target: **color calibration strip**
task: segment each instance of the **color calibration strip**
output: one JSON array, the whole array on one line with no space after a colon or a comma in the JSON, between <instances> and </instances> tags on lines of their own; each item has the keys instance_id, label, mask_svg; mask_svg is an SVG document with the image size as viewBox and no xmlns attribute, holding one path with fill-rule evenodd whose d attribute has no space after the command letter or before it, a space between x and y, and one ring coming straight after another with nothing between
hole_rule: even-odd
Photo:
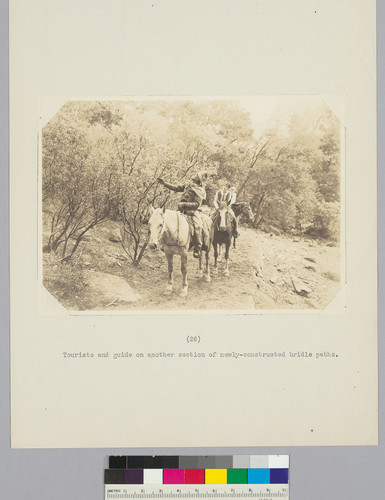
<instances>
[{"instance_id":1,"label":"color calibration strip","mask_svg":"<svg viewBox=\"0 0 385 500\"><path fill-rule=\"evenodd\" d=\"M109 456L109 468L105 470L105 485L125 485L287 485L289 481L289 455L235 455L232 456Z\"/></svg>"}]
</instances>

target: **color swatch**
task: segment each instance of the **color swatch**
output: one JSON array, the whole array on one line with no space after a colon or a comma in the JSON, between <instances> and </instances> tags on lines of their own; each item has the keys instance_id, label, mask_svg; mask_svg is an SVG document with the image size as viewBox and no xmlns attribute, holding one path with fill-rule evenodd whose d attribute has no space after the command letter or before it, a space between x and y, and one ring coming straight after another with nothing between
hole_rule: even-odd
<instances>
[{"instance_id":1,"label":"color swatch","mask_svg":"<svg viewBox=\"0 0 385 500\"><path fill-rule=\"evenodd\" d=\"M233 456L110 456L108 460L109 469L105 469L105 484L144 484L151 485L162 484L169 485L198 484L221 485L231 484L236 485L248 484L252 485L275 484L289 484L289 455L235 455Z\"/></svg>"}]
</instances>

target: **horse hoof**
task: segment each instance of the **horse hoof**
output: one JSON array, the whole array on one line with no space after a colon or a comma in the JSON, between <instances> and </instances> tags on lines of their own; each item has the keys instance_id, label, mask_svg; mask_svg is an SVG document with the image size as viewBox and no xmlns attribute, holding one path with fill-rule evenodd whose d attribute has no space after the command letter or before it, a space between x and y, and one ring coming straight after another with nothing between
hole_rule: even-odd
<instances>
[{"instance_id":1,"label":"horse hoof","mask_svg":"<svg viewBox=\"0 0 385 500\"><path fill-rule=\"evenodd\" d=\"M212 271L213 274L217 275L218 273L218 268L213 268Z\"/></svg>"},{"instance_id":2,"label":"horse hoof","mask_svg":"<svg viewBox=\"0 0 385 500\"><path fill-rule=\"evenodd\" d=\"M164 291L164 295L168 296L172 295L173 291L171 287L171 289L169 288L168 288Z\"/></svg>"},{"instance_id":3,"label":"horse hoof","mask_svg":"<svg viewBox=\"0 0 385 500\"><path fill-rule=\"evenodd\" d=\"M204 279L204 281L208 283L212 281L210 276L208 276L206 275Z\"/></svg>"},{"instance_id":4,"label":"horse hoof","mask_svg":"<svg viewBox=\"0 0 385 500\"><path fill-rule=\"evenodd\" d=\"M224 271L224 276L229 277L230 275L229 271L227 270Z\"/></svg>"},{"instance_id":5,"label":"horse hoof","mask_svg":"<svg viewBox=\"0 0 385 500\"><path fill-rule=\"evenodd\" d=\"M200 278L203 277L203 271L197 271L196 276L196 277Z\"/></svg>"},{"instance_id":6,"label":"horse hoof","mask_svg":"<svg viewBox=\"0 0 385 500\"><path fill-rule=\"evenodd\" d=\"M180 297L187 297L187 290L182 289L179 294Z\"/></svg>"},{"instance_id":7,"label":"horse hoof","mask_svg":"<svg viewBox=\"0 0 385 500\"><path fill-rule=\"evenodd\" d=\"M217 262L220 262L222 261L222 259L219 255L217 260L219 261Z\"/></svg>"}]
</instances>

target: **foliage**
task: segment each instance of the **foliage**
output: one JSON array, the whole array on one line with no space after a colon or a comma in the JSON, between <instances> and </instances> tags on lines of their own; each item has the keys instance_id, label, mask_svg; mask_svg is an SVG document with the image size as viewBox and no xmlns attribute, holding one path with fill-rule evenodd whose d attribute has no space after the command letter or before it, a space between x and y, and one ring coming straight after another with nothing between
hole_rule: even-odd
<instances>
[{"instance_id":1,"label":"foliage","mask_svg":"<svg viewBox=\"0 0 385 500\"><path fill-rule=\"evenodd\" d=\"M264 224L273 225L285 231L298 230L311 227L315 236L337 240L339 233L338 229L340 192L339 171L339 122L330 111L325 109L319 114L315 125L309 122L306 116L292 116L287 127L273 127L267 130L259 142L259 150L255 149L253 161L247 160L249 166L243 169L244 177L239 192L249 200L254 213L254 225L257 227Z\"/></svg>"},{"instance_id":2,"label":"foliage","mask_svg":"<svg viewBox=\"0 0 385 500\"><path fill-rule=\"evenodd\" d=\"M207 187L207 203L211 204L216 191L224 180L237 187L239 201L249 202L254 214L253 226L273 225L286 232L306 230L317 236L337 241L339 235L340 149L338 120L325 106L300 114L287 116L284 121L272 118L264 132L257 137L248 111L235 102L227 101L162 101L99 102L68 102L42 131L42 192L44 212L50 216L50 235L47 249L66 260L71 259L92 227L112 217L122 222L123 246L131 261L138 264L146 248L147 222L151 205L175 208L180 196L158 185L157 178L161 177L168 182L183 183L199 170L206 170L210 175Z\"/></svg>"},{"instance_id":3,"label":"foliage","mask_svg":"<svg viewBox=\"0 0 385 500\"><path fill-rule=\"evenodd\" d=\"M75 252L88 230L107 219L110 214L116 199L114 177L109 165L102 156L98 154L102 140L91 141L87 130L74 126L70 119L60 117L51 122L46 128L43 135L43 169L42 184L43 200L46 210L51 213L51 232L48 244L48 249L61 254L62 259L69 259Z\"/></svg>"},{"instance_id":4,"label":"foliage","mask_svg":"<svg viewBox=\"0 0 385 500\"><path fill-rule=\"evenodd\" d=\"M54 255L50 255L44 254L44 277L43 281L44 285L56 299L66 307L73 309L82 310L87 308L84 299L84 293L86 286L86 271L83 266L79 254L75 254L74 258L64 261L60 260Z\"/></svg>"}]
</instances>

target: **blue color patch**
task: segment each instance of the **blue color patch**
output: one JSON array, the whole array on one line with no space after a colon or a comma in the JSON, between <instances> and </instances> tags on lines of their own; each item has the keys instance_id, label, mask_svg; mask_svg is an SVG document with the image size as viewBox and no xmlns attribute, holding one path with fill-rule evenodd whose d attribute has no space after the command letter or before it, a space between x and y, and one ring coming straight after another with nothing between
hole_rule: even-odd
<instances>
[{"instance_id":1,"label":"blue color patch","mask_svg":"<svg viewBox=\"0 0 385 500\"><path fill-rule=\"evenodd\" d=\"M270 484L270 469L249 469L248 472L248 484Z\"/></svg>"},{"instance_id":2,"label":"blue color patch","mask_svg":"<svg viewBox=\"0 0 385 500\"><path fill-rule=\"evenodd\" d=\"M287 468L272 468L274 469L270 469L270 483L273 484L288 484L289 474L289 469Z\"/></svg>"}]
</instances>

